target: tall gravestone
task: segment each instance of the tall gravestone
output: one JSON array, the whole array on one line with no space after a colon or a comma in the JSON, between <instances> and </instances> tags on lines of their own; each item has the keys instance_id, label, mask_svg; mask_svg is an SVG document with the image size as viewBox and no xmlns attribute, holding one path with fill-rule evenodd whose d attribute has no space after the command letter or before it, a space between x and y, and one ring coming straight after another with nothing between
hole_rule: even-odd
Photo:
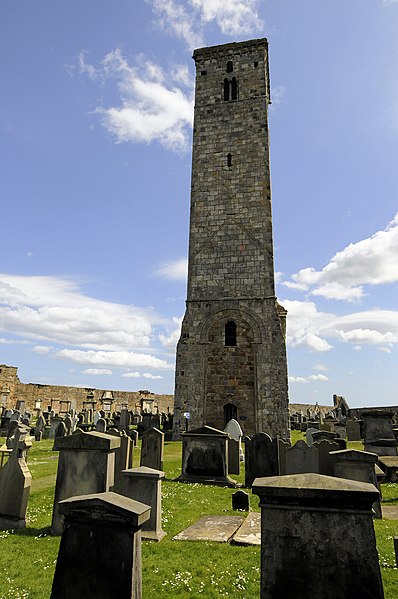
<instances>
[{"instance_id":1,"label":"tall gravestone","mask_svg":"<svg viewBox=\"0 0 398 599\"><path fill-rule=\"evenodd\" d=\"M245 437L245 487L250 488L255 478L266 476L274 476L279 474L278 445L278 438L272 439L268 434L260 432L255 435L251 438Z\"/></svg>"},{"instance_id":2,"label":"tall gravestone","mask_svg":"<svg viewBox=\"0 0 398 599\"><path fill-rule=\"evenodd\" d=\"M106 492L114 485L115 456L114 452L120 445L120 440L116 437L96 432L78 432L71 435L55 439L54 450L60 451L59 455L51 530L53 534L61 534L63 529L63 518L59 511L59 502L72 496Z\"/></svg>"},{"instance_id":3,"label":"tall gravestone","mask_svg":"<svg viewBox=\"0 0 398 599\"><path fill-rule=\"evenodd\" d=\"M150 507L146 505L111 492L104 493L73 497L60 503L60 513L65 519L65 526L60 545L50 599L142 599L142 569L140 529L149 517Z\"/></svg>"},{"instance_id":4,"label":"tall gravestone","mask_svg":"<svg viewBox=\"0 0 398 599\"><path fill-rule=\"evenodd\" d=\"M290 437L285 329L287 312L278 302L275 294L268 125L268 106L270 95L267 39L258 39L195 50L196 80L192 170L191 209L187 303L176 354L174 422L174 438L180 438L185 428L184 412L190 412L192 430L208 425L219 430L232 418L244 423L245 434L252 436L260 431L268 431L273 436Z\"/></svg>"},{"instance_id":5,"label":"tall gravestone","mask_svg":"<svg viewBox=\"0 0 398 599\"><path fill-rule=\"evenodd\" d=\"M283 474L319 473L319 452L316 446L309 446L302 440L298 440L292 448L287 448L285 454L285 470Z\"/></svg>"},{"instance_id":6,"label":"tall gravestone","mask_svg":"<svg viewBox=\"0 0 398 599\"><path fill-rule=\"evenodd\" d=\"M26 456L28 451L32 445L32 438L28 435L27 430L23 427L17 427L14 434L12 444L12 451L8 460L0 470L0 529L18 529L26 527L26 515L32 478L26 462Z\"/></svg>"},{"instance_id":7,"label":"tall gravestone","mask_svg":"<svg viewBox=\"0 0 398 599\"><path fill-rule=\"evenodd\" d=\"M296 597L314 597L324 599L380 599L384 597L372 515L372 505L379 495L377 489L371 484L314 474L303 474L286 476L255 479L252 492L260 497L261 517L261 599L292 599Z\"/></svg>"},{"instance_id":8,"label":"tall gravestone","mask_svg":"<svg viewBox=\"0 0 398 599\"><path fill-rule=\"evenodd\" d=\"M144 466L158 470L163 470L164 448L164 433L155 428L153 428L143 434L142 438L141 451L140 466Z\"/></svg>"}]
</instances>

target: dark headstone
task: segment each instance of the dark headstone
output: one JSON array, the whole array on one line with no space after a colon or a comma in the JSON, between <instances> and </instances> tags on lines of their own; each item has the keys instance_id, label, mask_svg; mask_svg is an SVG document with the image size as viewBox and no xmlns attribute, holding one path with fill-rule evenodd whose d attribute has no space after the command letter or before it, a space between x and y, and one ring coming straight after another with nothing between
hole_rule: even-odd
<instances>
[{"instance_id":1,"label":"dark headstone","mask_svg":"<svg viewBox=\"0 0 398 599\"><path fill-rule=\"evenodd\" d=\"M232 494L232 509L235 510L250 511L250 497L248 493L242 490L239 490Z\"/></svg>"},{"instance_id":2,"label":"dark headstone","mask_svg":"<svg viewBox=\"0 0 398 599\"><path fill-rule=\"evenodd\" d=\"M278 439L273 439L266 433L261 432L256 434L251 439L245 436L245 487L250 488L255 478L266 476L274 476L279 474L278 453Z\"/></svg>"},{"instance_id":3,"label":"dark headstone","mask_svg":"<svg viewBox=\"0 0 398 599\"><path fill-rule=\"evenodd\" d=\"M143 524L149 517L150 510L149 506L111 492L73 497L60 503L60 513L64 516L66 524L61 541L52 588L51 599L76 599L80 598L93 599L142 599L142 585L141 538L139 532Z\"/></svg>"}]
</instances>

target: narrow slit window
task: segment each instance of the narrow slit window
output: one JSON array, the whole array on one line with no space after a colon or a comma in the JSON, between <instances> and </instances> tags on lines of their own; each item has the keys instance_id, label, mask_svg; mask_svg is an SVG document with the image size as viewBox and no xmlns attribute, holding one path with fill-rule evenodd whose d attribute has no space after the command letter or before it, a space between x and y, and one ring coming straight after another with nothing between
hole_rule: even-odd
<instances>
[{"instance_id":1,"label":"narrow slit window","mask_svg":"<svg viewBox=\"0 0 398 599\"><path fill-rule=\"evenodd\" d=\"M228 321L225 326L225 346L236 346L236 323L233 321Z\"/></svg>"},{"instance_id":2,"label":"narrow slit window","mask_svg":"<svg viewBox=\"0 0 398 599\"><path fill-rule=\"evenodd\" d=\"M227 165L228 167L232 167L232 154L230 153L228 153L227 158Z\"/></svg>"},{"instance_id":3,"label":"narrow slit window","mask_svg":"<svg viewBox=\"0 0 398 599\"><path fill-rule=\"evenodd\" d=\"M227 73L229 73L233 72L233 63L232 61L228 61L227 63L227 67L226 69Z\"/></svg>"},{"instance_id":4,"label":"narrow slit window","mask_svg":"<svg viewBox=\"0 0 398 599\"><path fill-rule=\"evenodd\" d=\"M233 77L231 83L231 99L233 100L237 100L237 96L238 90L237 85L237 81L235 77Z\"/></svg>"},{"instance_id":5,"label":"narrow slit window","mask_svg":"<svg viewBox=\"0 0 398 599\"><path fill-rule=\"evenodd\" d=\"M229 81L226 77L224 80L224 101L229 101L229 94L230 88Z\"/></svg>"}]
</instances>

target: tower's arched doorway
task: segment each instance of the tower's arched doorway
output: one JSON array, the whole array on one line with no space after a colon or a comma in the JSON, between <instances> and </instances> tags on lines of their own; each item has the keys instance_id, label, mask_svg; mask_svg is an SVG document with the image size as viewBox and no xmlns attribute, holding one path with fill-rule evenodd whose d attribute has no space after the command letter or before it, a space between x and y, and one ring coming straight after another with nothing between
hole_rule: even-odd
<instances>
[{"instance_id":1,"label":"tower's arched doorway","mask_svg":"<svg viewBox=\"0 0 398 599\"><path fill-rule=\"evenodd\" d=\"M231 403L226 403L223 408L224 420L224 428L228 422L232 419L238 420L237 419L237 407L235 404Z\"/></svg>"}]
</instances>

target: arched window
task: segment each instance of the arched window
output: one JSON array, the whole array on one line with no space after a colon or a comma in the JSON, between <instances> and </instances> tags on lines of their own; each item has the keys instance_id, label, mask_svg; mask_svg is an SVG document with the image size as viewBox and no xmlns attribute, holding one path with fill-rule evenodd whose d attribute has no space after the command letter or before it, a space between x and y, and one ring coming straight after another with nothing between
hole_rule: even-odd
<instances>
[{"instance_id":1,"label":"arched window","mask_svg":"<svg viewBox=\"0 0 398 599\"><path fill-rule=\"evenodd\" d=\"M227 166L230 167L232 166L232 155L230 152L227 156Z\"/></svg>"},{"instance_id":2,"label":"arched window","mask_svg":"<svg viewBox=\"0 0 398 599\"><path fill-rule=\"evenodd\" d=\"M237 85L237 81L235 77L233 77L231 83L231 99L233 100L237 100L237 91L238 93Z\"/></svg>"},{"instance_id":3,"label":"arched window","mask_svg":"<svg viewBox=\"0 0 398 599\"><path fill-rule=\"evenodd\" d=\"M228 321L225 326L225 346L236 346L236 323L233 321Z\"/></svg>"},{"instance_id":4,"label":"arched window","mask_svg":"<svg viewBox=\"0 0 398 599\"><path fill-rule=\"evenodd\" d=\"M227 67L226 69L227 73L233 72L233 65L232 61L228 61L227 63Z\"/></svg>"},{"instance_id":5,"label":"arched window","mask_svg":"<svg viewBox=\"0 0 398 599\"><path fill-rule=\"evenodd\" d=\"M229 87L230 89L229 82L229 81L226 77L224 80L224 101L229 101Z\"/></svg>"}]
</instances>

